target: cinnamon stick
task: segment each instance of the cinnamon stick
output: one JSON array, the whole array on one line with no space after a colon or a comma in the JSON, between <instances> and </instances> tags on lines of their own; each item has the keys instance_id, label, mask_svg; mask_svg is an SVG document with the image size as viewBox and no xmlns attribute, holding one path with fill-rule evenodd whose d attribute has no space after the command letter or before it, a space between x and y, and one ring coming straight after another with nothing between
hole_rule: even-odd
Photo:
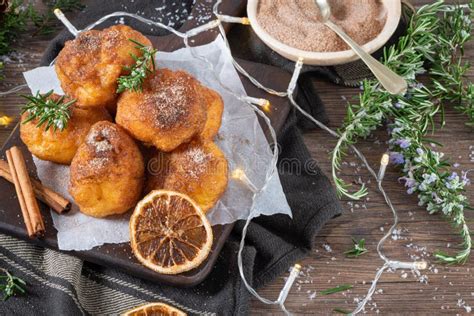
<instances>
[{"instance_id":1,"label":"cinnamon stick","mask_svg":"<svg viewBox=\"0 0 474 316\"><path fill-rule=\"evenodd\" d=\"M43 220L35 197L33 189L24 158L20 150L15 145L6 152L6 153L11 175L14 181L15 186L20 205L29 237L32 237L44 234L45 229Z\"/></svg>"},{"instance_id":2,"label":"cinnamon stick","mask_svg":"<svg viewBox=\"0 0 474 316\"><path fill-rule=\"evenodd\" d=\"M31 179L34 191L37 198L46 204L52 209L59 214L69 211L71 208L71 202L59 194L49 188L45 186L35 179ZM0 160L0 177L2 177L13 184L13 179L9 169L9 166L7 162L1 159Z\"/></svg>"},{"instance_id":3,"label":"cinnamon stick","mask_svg":"<svg viewBox=\"0 0 474 316\"><path fill-rule=\"evenodd\" d=\"M20 186L19 180L18 180L16 172L12 172L14 173L11 173L14 185L17 193L17 197L19 202L25 225L27 230L28 236L32 236L33 235L33 231L25 200L22 192ZM9 162L12 161L11 153L8 150L6 153L7 159Z\"/></svg>"}]
</instances>

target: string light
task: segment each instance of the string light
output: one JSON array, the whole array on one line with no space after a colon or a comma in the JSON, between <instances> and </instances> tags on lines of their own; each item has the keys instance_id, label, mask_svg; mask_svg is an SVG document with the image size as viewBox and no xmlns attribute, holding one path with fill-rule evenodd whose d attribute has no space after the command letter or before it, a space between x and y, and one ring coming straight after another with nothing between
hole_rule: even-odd
<instances>
[{"instance_id":1,"label":"string light","mask_svg":"<svg viewBox=\"0 0 474 316\"><path fill-rule=\"evenodd\" d=\"M392 225L385 235L380 239L377 245L377 252L379 256L385 263L376 274L365 298L360 302L356 308L351 314L356 315L363 310L368 301L370 301L375 291L378 282L384 271L388 269L394 270L399 269L424 270L429 266L425 261L403 262L388 259L382 252L384 242L391 236L398 224L398 215L391 201L383 188L382 184L386 169L389 162L389 156L386 152L381 159L379 171L377 177L376 177L379 190L382 194L387 204L391 210L394 218L394 221Z\"/></svg>"},{"instance_id":2,"label":"string light","mask_svg":"<svg viewBox=\"0 0 474 316\"><path fill-rule=\"evenodd\" d=\"M297 263L298 264L295 264L290 272L289 276L282 290L281 291L277 300L278 304L283 311L287 314L289 314L284 305L285 302L287 298L291 288L293 284L299 275L299 274L301 270L301 265Z\"/></svg>"},{"instance_id":3,"label":"string light","mask_svg":"<svg viewBox=\"0 0 474 316\"><path fill-rule=\"evenodd\" d=\"M234 179L239 180L247 186L253 193L257 193L258 192L258 188L252 183L245 173L243 169L239 168L232 170L231 177Z\"/></svg>"},{"instance_id":4,"label":"string light","mask_svg":"<svg viewBox=\"0 0 474 316\"><path fill-rule=\"evenodd\" d=\"M244 175L244 171L242 169L238 168L232 171L231 176L233 179L242 180L242 179Z\"/></svg>"},{"instance_id":5,"label":"string light","mask_svg":"<svg viewBox=\"0 0 474 316\"><path fill-rule=\"evenodd\" d=\"M247 96L249 97L245 97L245 100L250 103L260 106L265 112L269 113L271 110L271 104L269 100L262 98L257 98L251 97Z\"/></svg>"},{"instance_id":6,"label":"string light","mask_svg":"<svg viewBox=\"0 0 474 316\"><path fill-rule=\"evenodd\" d=\"M264 105L263 103L262 108L265 112L270 113L271 111L271 104L269 100L265 100Z\"/></svg>"},{"instance_id":7,"label":"string light","mask_svg":"<svg viewBox=\"0 0 474 316\"><path fill-rule=\"evenodd\" d=\"M228 23L234 23L246 25L250 25L250 20L246 17L235 17L224 15L218 15L217 17L220 21Z\"/></svg>"},{"instance_id":8,"label":"string light","mask_svg":"<svg viewBox=\"0 0 474 316\"><path fill-rule=\"evenodd\" d=\"M60 21L61 21L71 34L75 36L76 38L79 33L79 32L75 27L75 26L71 24L62 11L58 8L57 8L53 11L55 15Z\"/></svg>"},{"instance_id":9,"label":"string light","mask_svg":"<svg viewBox=\"0 0 474 316\"><path fill-rule=\"evenodd\" d=\"M386 152L382 157L379 170L377 177L382 180L384 178L385 172L389 162L389 156Z\"/></svg>"},{"instance_id":10,"label":"string light","mask_svg":"<svg viewBox=\"0 0 474 316\"><path fill-rule=\"evenodd\" d=\"M271 178L275 172L278 155L278 146L274 146L271 164L267 171L264 184L259 189L250 181L243 170L237 167L232 173L232 178L240 180L253 192L252 205L243 230L238 255L238 264L241 277L248 291L262 302L266 304L278 305L288 316L289 314L284 305L289 292L301 269L300 265L296 264L292 269L286 283L276 301L272 301L260 296L248 283L243 272L242 253L248 227L254 215L255 197L261 192L265 190ZM204 57L198 55L188 41L190 37L217 27L223 39L229 54L230 46L221 22L234 23L249 25L250 21L246 18L232 17L218 14L218 8L223 0L217 0L214 6L213 11L217 19L183 33L161 23L150 20L138 15L125 12L115 12L107 15L86 27L83 31L92 29L110 18L120 16L128 16L149 25L153 25L167 30L181 38L194 57L207 62L217 79L218 74L212 63ZM386 269L408 269L419 270L426 269L428 264L424 261L414 262L401 262L387 259L382 252L383 243L392 233L398 223L398 215L382 186L382 182L388 162L388 155L384 154L382 158L378 175L369 165L365 157L355 146L351 147L367 168L369 172L377 181L378 187L394 216L394 222L387 234L380 240L377 246L378 255L386 262L377 273L365 298L354 311L353 315L359 313L370 299L375 290L377 282ZM296 62L294 71L286 92L276 91L263 85L243 68L237 62L230 54L234 68L257 87L273 95L281 97L287 97L292 105L303 115L333 136L338 138L338 133L314 118L297 104L293 98L293 94L303 63L301 58ZM258 102L251 102L251 98L247 96L236 94L218 79L219 84L236 98L242 101L253 109L257 115L262 117L270 132L272 139L276 142L276 134L270 123L269 119L261 109L268 113L271 107L269 100L253 98ZM75 37L80 32L75 28L58 8L54 13L58 18ZM0 97L23 89L27 85L22 85L0 94Z\"/></svg>"}]
</instances>

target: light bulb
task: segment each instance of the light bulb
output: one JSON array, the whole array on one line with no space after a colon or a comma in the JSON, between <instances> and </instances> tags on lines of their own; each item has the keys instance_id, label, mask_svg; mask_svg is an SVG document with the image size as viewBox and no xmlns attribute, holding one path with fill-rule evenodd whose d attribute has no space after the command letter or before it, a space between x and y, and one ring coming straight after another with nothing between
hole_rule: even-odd
<instances>
[{"instance_id":1,"label":"light bulb","mask_svg":"<svg viewBox=\"0 0 474 316\"><path fill-rule=\"evenodd\" d=\"M384 153L381 159L381 165L383 165L387 166L389 162L389 156L386 152L385 155Z\"/></svg>"},{"instance_id":2,"label":"light bulb","mask_svg":"<svg viewBox=\"0 0 474 316\"><path fill-rule=\"evenodd\" d=\"M265 101L263 105L261 106L264 111L268 113L271 111L271 105L270 101L265 99Z\"/></svg>"},{"instance_id":3,"label":"light bulb","mask_svg":"<svg viewBox=\"0 0 474 316\"><path fill-rule=\"evenodd\" d=\"M232 172L231 177L235 179L242 180L244 178L245 174L243 170L239 168L232 170Z\"/></svg>"}]
</instances>

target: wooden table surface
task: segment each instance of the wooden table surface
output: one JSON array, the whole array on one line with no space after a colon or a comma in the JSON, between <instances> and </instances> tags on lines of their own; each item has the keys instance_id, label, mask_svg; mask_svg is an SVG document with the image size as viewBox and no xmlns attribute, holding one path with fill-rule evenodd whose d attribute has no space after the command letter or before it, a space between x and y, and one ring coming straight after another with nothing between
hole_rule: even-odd
<instances>
[{"instance_id":1,"label":"wooden table surface","mask_svg":"<svg viewBox=\"0 0 474 316\"><path fill-rule=\"evenodd\" d=\"M369 192L368 198L358 202L342 199L345 211L343 215L327 224L315 241L314 251L301 263L303 272L292 289L286 304L288 310L297 315L330 314L336 308L352 311L360 299L364 297L377 270L382 264L375 250L376 244L393 222L391 213L377 192L373 181L369 181L368 173L356 158L350 155L341 173L350 181L360 179L368 184ZM397 233L387 241L385 248L389 258L410 261L417 258L423 258L429 262L429 269L416 276L410 271L387 272L383 275L373 299L366 307L367 314L401 314L405 315L466 314L474 304L474 257L463 266L447 266L436 263L432 255L436 249L455 251L460 239L451 226L439 215L429 215L425 209L418 206L416 197L408 195L397 180L400 175L396 168L390 167L384 181L384 186L400 215L400 223ZM447 126L436 132L432 138L446 145L441 149L456 165L455 171L474 169L474 147L473 130L464 125L465 118L447 106L446 111ZM51 37L39 37L31 39L30 35L21 35L15 45L16 53L11 55L11 61L7 61L5 71L6 79L0 82L0 91L5 91L24 82L20 72L36 67L42 53ZM326 106L333 129L339 127L345 115L345 99L358 94L357 89L340 87L318 79L315 84ZM324 172L329 176L331 167L329 155L335 144L335 139L319 129L305 135L306 144ZM359 143L358 147L367 157L372 166L377 168L381 155L386 149L387 132L382 128L373 137ZM22 102L15 94L0 98L0 116L6 114L18 118L19 107ZM355 259L345 258L343 252L352 246L351 237L365 238L369 253ZM259 294L275 300L284 282L283 277L260 290ZM252 304L252 314L280 314L280 310L254 300ZM321 297L318 292L341 284L352 284L355 288L345 292ZM0 129L0 144L6 139L15 125L16 121L8 127ZM474 63L474 43L470 42L466 51L467 59ZM470 200L474 199L474 191L471 185L467 193ZM416 5L433 2L426 0L411 1ZM467 217L472 222L473 212L467 212ZM474 78L474 71L470 71L470 78Z\"/></svg>"}]
</instances>

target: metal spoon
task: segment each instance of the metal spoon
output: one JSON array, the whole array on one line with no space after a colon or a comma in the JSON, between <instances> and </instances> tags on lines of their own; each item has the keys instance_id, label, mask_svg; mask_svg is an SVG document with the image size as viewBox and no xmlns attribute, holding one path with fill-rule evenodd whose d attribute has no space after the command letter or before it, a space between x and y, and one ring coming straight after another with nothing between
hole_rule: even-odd
<instances>
[{"instance_id":1,"label":"metal spoon","mask_svg":"<svg viewBox=\"0 0 474 316\"><path fill-rule=\"evenodd\" d=\"M367 53L338 26L330 20L331 10L330 6L326 0L314 0L320 9L324 24L335 32L338 36L344 40L369 68L380 83L390 94L404 94L407 90L407 82L401 77Z\"/></svg>"}]
</instances>

